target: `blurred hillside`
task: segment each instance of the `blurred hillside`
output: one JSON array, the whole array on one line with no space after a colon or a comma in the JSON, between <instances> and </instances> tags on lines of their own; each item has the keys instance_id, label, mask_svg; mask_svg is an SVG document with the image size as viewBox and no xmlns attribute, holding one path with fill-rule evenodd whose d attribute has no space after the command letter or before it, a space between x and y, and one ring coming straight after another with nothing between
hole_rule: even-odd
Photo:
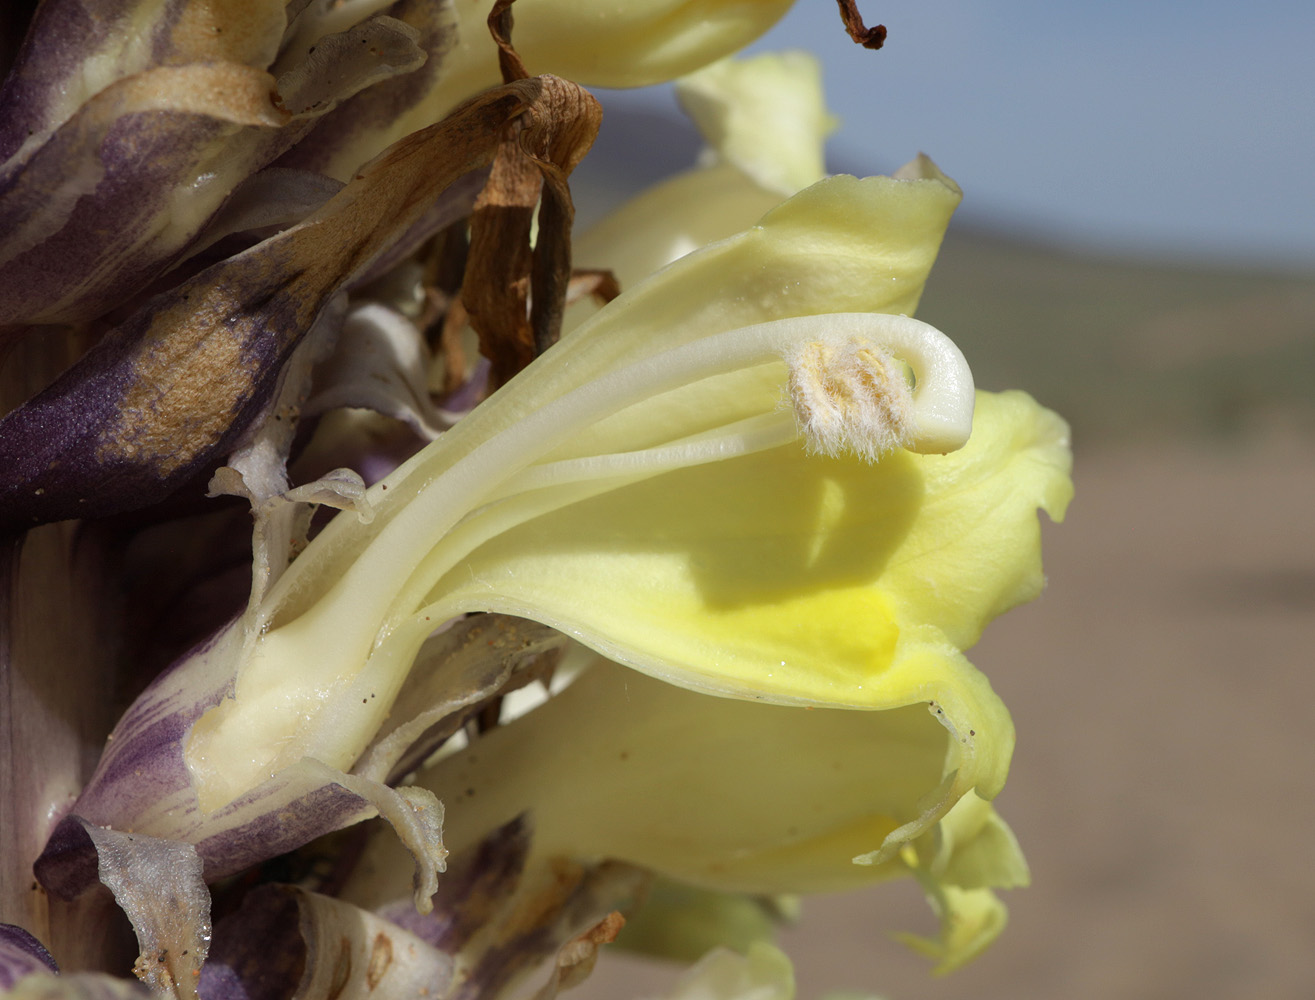
<instances>
[{"instance_id":1,"label":"blurred hillside","mask_svg":"<svg viewBox=\"0 0 1315 1000\"><path fill-rule=\"evenodd\" d=\"M919 317L950 333L966 354L982 387L1023 387L1071 420L1078 441L1182 434L1235 433L1276 421L1315 428L1315 276L1182 265L1095 256L993 233L982 225L952 225L919 310Z\"/></svg>"}]
</instances>

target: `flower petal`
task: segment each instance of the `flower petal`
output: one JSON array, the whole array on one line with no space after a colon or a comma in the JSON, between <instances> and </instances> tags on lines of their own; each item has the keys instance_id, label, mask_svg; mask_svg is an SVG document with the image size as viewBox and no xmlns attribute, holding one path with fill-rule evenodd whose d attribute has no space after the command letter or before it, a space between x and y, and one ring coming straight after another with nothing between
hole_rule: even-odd
<instances>
[{"instance_id":1,"label":"flower petal","mask_svg":"<svg viewBox=\"0 0 1315 1000\"><path fill-rule=\"evenodd\" d=\"M613 911L633 909L651 880L645 872L620 863L580 864L563 859L522 869L525 828L518 820L494 832L486 842L474 846L458 871L456 891L469 886L475 894L454 909L450 891L441 887L431 915L419 917L403 915L394 894L397 856L387 838L375 838L342 894L343 898L386 915L403 917L403 925L419 937L455 955L460 988L449 995L454 1000L477 1000L508 995L503 992L577 935L588 930ZM480 862L491 862L494 870L481 877Z\"/></svg>"},{"instance_id":2,"label":"flower petal","mask_svg":"<svg viewBox=\"0 0 1315 1000\"><path fill-rule=\"evenodd\" d=\"M754 942L743 955L722 947L711 951L680 977L665 1000L793 1000L796 995L793 968L787 956L777 948L765 942Z\"/></svg>"},{"instance_id":3,"label":"flower petal","mask_svg":"<svg viewBox=\"0 0 1315 1000\"><path fill-rule=\"evenodd\" d=\"M200 714L220 700L230 686L236 658L227 651L243 641L241 628L228 628L180 666L169 670L142 695L118 724L94 775L68 815L55 829L35 867L40 881L66 899L85 891L95 880L97 846L86 841L88 822L195 845L207 878L213 879L303 845L318 836L377 815L387 819L414 859L417 906L428 902L447 853L441 842L442 808L426 791L412 788L393 789L376 780L343 773L307 756L276 770L219 809L203 810L183 757L185 735Z\"/></svg>"},{"instance_id":4,"label":"flower petal","mask_svg":"<svg viewBox=\"0 0 1315 1000\"><path fill-rule=\"evenodd\" d=\"M209 809L233 797L278 766L307 755L346 770L372 739L426 634L460 611L478 610L489 593L471 594L462 580L431 594L434 585L464 554L450 532L472 509L521 489L532 504L536 483L516 476L529 463L568 464L714 431L732 420L762 418L783 441L796 437L791 417L779 411L786 373L779 355L796 341L867 335L924 347L933 344L956 374L943 379L955 399L965 394L962 358L942 335L914 321L870 313L825 318L814 315L839 306L872 310L912 308L958 192L941 181L837 178L818 184L770 213L759 227L684 259L612 304L396 473L370 490L376 518L367 526L336 518L296 561L249 623L250 635L259 635L238 675L235 700L225 700L196 725L187 754ZM700 395L704 377L734 368L713 400ZM927 378L915 392L935 395L939 379ZM552 495L557 504L579 487L569 484ZM277 754L239 749L254 740ZM780 315L808 318L749 326ZM378 695L362 710L361 693ZM704 461L719 456L710 442ZM795 444L799 462L810 461ZM283 720L300 719L291 731Z\"/></svg>"},{"instance_id":5,"label":"flower petal","mask_svg":"<svg viewBox=\"0 0 1315 1000\"><path fill-rule=\"evenodd\" d=\"M168 495L231 449L274 394L284 362L336 291L366 270L436 204L455 196L458 202L474 192L451 185L488 161L503 125L527 112L534 113L562 81L529 80L496 91L443 122L409 138L375 162L301 224L205 270L178 287L151 300L111 332L52 385L0 421L0 461L9 473L0 488L0 523L22 528L53 519L94 516L145 506Z\"/></svg>"},{"instance_id":6,"label":"flower petal","mask_svg":"<svg viewBox=\"0 0 1315 1000\"><path fill-rule=\"evenodd\" d=\"M339 407L365 408L406 423L420 436L432 441L450 424L435 407L428 393L427 380L430 361L424 339L410 319L381 304L370 302L353 307L348 313L334 353L316 374L321 386L303 413L311 415Z\"/></svg>"},{"instance_id":7,"label":"flower petal","mask_svg":"<svg viewBox=\"0 0 1315 1000\"><path fill-rule=\"evenodd\" d=\"M291 117L271 102L274 80L260 69L224 64L157 68L118 82L96 95L24 162L7 164L0 173L0 220L6 237L0 251L0 326L87 321L117 304L165 270L238 182L277 153L279 136Z\"/></svg>"},{"instance_id":8,"label":"flower petal","mask_svg":"<svg viewBox=\"0 0 1315 1000\"><path fill-rule=\"evenodd\" d=\"M7 991L19 980L34 973L58 973L57 966L47 950L35 937L21 927L9 924L0 924L0 993Z\"/></svg>"},{"instance_id":9,"label":"flower petal","mask_svg":"<svg viewBox=\"0 0 1315 1000\"><path fill-rule=\"evenodd\" d=\"M824 139L833 122L822 101L819 66L807 53L797 52L723 61L682 79L677 85L678 95L708 144L700 166L669 179L638 195L575 239L573 250L578 265L611 269L624 290L690 251L745 230L785 198L824 178ZM572 328L594 311L583 303L567 314Z\"/></svg>"},{"instance_id":10,"label":"flower petal","mask_svg":"<svg viewBox=\"0 0 1315 1000\"><path fill-rule=\"evenodd\" d=\"M780 194L757 186L733 165L721 163L681 173L639 194L580 235L573 244L574 258L581 267L612 269L624 291L666 265L707 244L739 234L782 201ZM595 310L581 303L567 313L574 326Z\"/></svg>"},{"instance_id":11,"label":"flower petal","mask_svg":"<svg viewBox=\"0 0 1315 1000\"><path fill-rule=\"evenodd\" d=\"M626 927L617 942L618 948L636 953L674 961L695 962L713 948L725 946L744 953L756 942L773 942L783 925L792 925L799 915L799 899L792 895L752 895L703 889L669 879L659 877L637 913L628 916Z\"/></svg>"},{"instance_id":12,"label":"flower petal","mask_svg":"<svg viewBox=\"0 0 1315 1000\"><path fill-rule=\"evenodd\" d=\"M838 177L823 181L770 212L756 227L685 258L623 296L514 379L515 389L494 396L377 489L379 518L368 534L377 536L437 474L469 455L477 446L553 401L625 365L642 366L647 358L721 332L786 316L805 316L839 312L911 312L915 306L949 216L960 199L958 189L939 177L902 181L885 178ZM302 557L300 573L321 582L313 592L298 584L299 600L270 617L289 619L311 604L323 586L340 577L369 538L354 537L346 521L331 522L321 541ZM445 525L418 536L410 531L393 532L410 555L393 568L412 563L421 537L433 541L447 530ZM432 512L416 510L406 519L431 523ZM612 437L623 440L632 426L625 423ZM680 418L678 408L670 407L663 417Z\"/></svg>"},{"instance_id":13,"label":"flower petal","mask_svg":"<svg viewBox=\"0 0 1315 1000\"><path fill-rule=\"evenodd\" d=\"M489 539L434 587L448 607L490 609L547 622L620 661L674 683L740 697L840 707L887 708L930 702L961 748L965 767L991 798L1002 784L1013 742L1012 725L985 680L958 653L975 641L986 621L1038 592L1042 581L1037 506L1060 518L1069 494L1067 438L1063 423L1022 394L981 394L969 445L946 456L894 453L875 464L807 455L797 443L659 475L545 512Z\"/></svg>"},{"instance_id":14,"label":"flower petal","mask_svg":"<svg viewBox=\"0 0 1315 1000\"><path fill-rule=\"evenodd\" d=\"M230 62L154 66L118 80L88 98L40 147L16 155L0 169L0 228L6 235L0 254L0 326L84 322L121 303L185 256L193 239L244 179L286 150L337 102L380 80L415 69L426 57L414 42L414 29L387 18L374 18L320 41L319 54L280 72L277 81L265 68Z\"/></svg>"},{"instance_id":15,"label":"flower petal","mask_svg":"<svg viewBox=\"0 0 1315 1000\"><path fill-rule=\"evenodd\" d=\"M1014 834L990 803L975 793L970 793L963 798L941 819L934 842L922 841L913 846L913 855L904 858L926 881L965 889L1022 887L1030 884L1030 873ZM863 857L855 860L865 864L872 859Z\"/></svg>"},{"instance_id":16,"label":"flower petal","mask_svg":"<svg viewBox=\"0 0 1315 1000\"><path fill-rule=\"evenodd\" d=\"M542 678L555 666L567 641L560 633L534 622L497 615L471 615L425 641L411 671L393 703L389 717L354 766L353 773L380 781L397 780L409 773L488 704L533 679Z\"/></svg>"},{"instance_id":17,"label":"flower petal","mask_svg":"<svg viewBox=\"0 0 1315 1000\"><path fill-rule=\"evenodd\" d=\"M788 196L824 177L824 140L839 122L827 112L822 93L820 62L808 52L792 51L719 61L677 82L677 95L683 107L692 117L719 159L730 162L765 188Z\"/></svg>"},{"instance_id":18,"label":"flower petal","mask_svg":"<svg viewBox=\"0 0 1315 1000\"><path fill-rule=\"evenodd\" d=\"M977 956L999 936L1007 923L1007 911L994 893L987 889L961 889L946 885L929 894L929 898L941 921L940 934L933 939L909 934L897 935L897 939L922 954L937 961L934 973L941 974L953 971Z\"/></svg>"},{"instance_id":19,"label":"flower petal","mask_svg":"<svg viewBox=\"0 0 1315 1000\"><path fill-rule=\"evenodd\" d=\"M378 996L413 997L446 996L453 979L453 959L389 921L336 899L284 885L264 885L247 895L240 910L217 926L212 957L200 974L201 995L208 997L286 996L293 1000L362 1000Z\"/></svg>"},{"instance_id":20,"label":"flower petal","mask_svg":"<svg viewBox=\"0 0 1315 1000\"><path fill-rule=\"evenodd\" d=\"M354 95L323 116L309 133L284 155L279 164L327 174L334 172L334 163L341 165L340 176L345 181L391 141L379 136L388 126L427 95L442 76L450 49L456 44L459 29L452 0L398 0L385 8L386 16L414 28L416 46L428 56L420 68L391 77ZM291 51L302 52L316 43L330 22L351 6L317 3L307 5L289 30ZM416 123L417 128L430 124L435 118ZM403 133L393 133L395 139Z\"/></svg>"},{"instance_id":21,"label":"flower petal","mask_svg":"<svg viewBox=\"0 0 1315 1000\"><path fill-rule=\"evenodd\" d=\"M431 899L432 909L427 913L419 913L410 899L397 899L378 907L375 912L448 955L460 953L512 900L522 878L530 840L530 828L524 817L517 817L462 853L455 855Z\"/></svg>"},{"instance_id":22,"label":"flower petal","mask_svg":"<svg viewBox=\"0 0 1315 1000\"><path fill-rule=\"evenodd\" d=\"M539 709L484 734L470 748L442 760L419 775L419 782L446 801L450 818L445 836L453 846L470 844L526 809L534 829L532 857L617 858L698 886L725 891L763 893L833 891L906 875L909 870L898 849L927 833L966 790L958 781L956 741L923 705L885 711L807 710L697 694L596 659L582 677ZM881 847L884 861L856 865L855 857Z\"/></svg>"},{"instance_id":23,"label":"flower petal","mask_svg":"<svg viewBox=\"0 0 1315 1000\"><path fill-rule=\"evenodd\" d=\"M157 66L196 63L231 63L263 70L274 60L285 25L285 0L228 0L206 3L187 0L117 0L91 8L82 0L45 0L35 12L16 63L0 92L0 160L23 159L90 99L118 81Z\"/></svg>"}]
</instances>

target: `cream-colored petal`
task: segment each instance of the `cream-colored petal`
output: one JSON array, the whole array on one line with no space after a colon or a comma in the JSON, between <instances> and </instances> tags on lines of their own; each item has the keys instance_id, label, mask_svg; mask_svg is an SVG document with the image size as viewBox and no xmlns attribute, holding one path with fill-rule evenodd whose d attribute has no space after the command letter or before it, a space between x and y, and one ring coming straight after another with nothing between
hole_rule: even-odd
<instances>
[{"instance_id":1,"label":"cream-colored petal","mask_svg":"<svg viewBox=\"0 0 1315 1000\"><path fill-rule=\"evenodd\" d=\"M1003 782L1013 741L1012 725L983 677L959 654L988 617L1003 610L1041 580L1037 507L1061 516L1069 487L1063 423L1021 394L982 394L969 445L945 457L896 452L876 463L808 455L796 441L755 453L670 471L553 509L500 531L439 579L430 596L448 610L497 610L547 622L615 659L674 683L722 694L787 703L878 709L928 703L954 735L962 791L976 783L991 798Z\"/></svg>"},{"instance_id":2,"label":"cream-colored petal","mask_svg":"<svg viewBox=\"0 0 1315 1000\"><path fill-rule=\"evenodd\" d=\"M785 198L824 178L824 140L836 121L824 107L818 62L806 52L787 52L720 61L677 82L679 98L703 134L706 145L702 165L671 178L643 192L575 239L572 252L577 266L610 268L624 291L663 266L696 249L744 230ZM566 330L572 330L597 309L585 299L568 311Z\"/></svg>"},{"instance_id":3,"label":"cream-colored petal","mask_svg":"<svg viewBox=\"0 0 1315 1000\"><path fill-rule=\"evenodd\" d=\"M578 267L611 269L625 291L657 270L700 247L733 236L751 226L783 199L779 193L759 186L734 165L723 163L681 173L641 193L579 236L572 245L573 259Z\"/></svg>"},{"instance_id":4,"label":"cream-colored petal","mask_svg":"<svg viewBox=\"0 0 1315 1000\"><path fill-rule=\"evenodd\" d=\"M794 1000L796 993L792 966L787 956L777 948L764 942L756 942L742 954L723 948L713 950L681 976L665 1000Z\"/></svg>"},{"instance_id":5,"label":"cream-colored petal","mask_svg":"<svg viewBox=\"0 0 1315 1000\"><path fill-rule=\"evenodd\" d=\"M827 111L822 92L821 65L813 55L800 50L719 61L677 82L677 95L682 105L697 124L717 159L733 164L762 186L788 196L824 177L824 140L838 126L838 120Z\"/></svg>"},{"instance_id":6,"label":"cream-colored petal","mask_svg":"<svg viewBox=\"0 0 1315 1000\"><path fill-rule=\"evenodd\" d=\"M758 893L834 891L908 874L897 849L930 830L958 796L943 774L952 737L924 705L881 712L791 708L696 694L599 660L565 691L529 714L483 735L470 748L445 759L420 774L418 782L446 801L446 842L457 851L528 808L536 857L614 858L637 864L692 884L718 890ZM886 842L890 859L878 865L856 864L854 858ZM393 869L403 892L405 866L400 862Z\"/></svg>"},{"instance_id":7,"label":"cream-colored petal","mask_svg":"<svg viewBox=\"0 0 1315 1000\"><path fill-rule=\"evenodd\" d=\"M896 935L899 941L937 962L934 972L944 974L955 970L979 955L1000 935L1007 923L1007 908L990 889L967 890L947 886L928 896L941 921L938 937L930 938L909 934Z\"/></svg>"},{"instance_id":8,"label":"cream-colored petal","mask_svg":"<svg viewBox=\"0 0 1315 1000\"><path fill-rule=\"evenodd\" d=\"M703 889L669 879L656 878L641 907L627 917L627 924L615 943L618 948L666 960L694 962L716 946L727 947L744 953L756 942L772 942L782 924L794 924L799 914L799 898L792 895L761 896Z\"/></svg>"}]
</instances>

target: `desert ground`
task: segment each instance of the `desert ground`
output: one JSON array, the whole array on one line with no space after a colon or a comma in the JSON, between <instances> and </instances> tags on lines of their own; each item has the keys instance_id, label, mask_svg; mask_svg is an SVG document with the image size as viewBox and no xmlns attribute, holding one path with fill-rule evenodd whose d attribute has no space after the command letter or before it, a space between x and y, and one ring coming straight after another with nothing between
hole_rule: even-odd
<instances>
[{"instance_id":1,"label":"desert ground","mask_svg":"<svg viewBox=\"0 0 1315 1000\"><path fill-rule=\"evenodd\" d=\"M1311 709L1315 688L1315 438L1293 427L1269 426L1227 439L1178 438L1077 448L1076 497L1065 524L1045 527L1046 591L1038 601L997 620L972 654L1014 712L1019 741L1009 782L998 804L1020 838L1032 868L1033 886L1007 894L1011 923L993 949L955 974L932 979L927 962L891 940L893 931L934 928L917 888L907 883L805 901L803 922L783 934L804 1000L840 990L890 998L1189 998L1315 997L1315 872L1310 845L1315 822ZM677 968L612 954L577 993L578 999L658 996Z\"/></svg>"}]
</instances>

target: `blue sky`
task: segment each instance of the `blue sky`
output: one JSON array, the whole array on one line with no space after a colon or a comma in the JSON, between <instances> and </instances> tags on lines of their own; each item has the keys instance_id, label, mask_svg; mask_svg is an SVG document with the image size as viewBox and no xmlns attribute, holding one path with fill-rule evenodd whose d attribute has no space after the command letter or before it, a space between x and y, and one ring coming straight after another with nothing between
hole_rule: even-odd
<instances>
[{"instance_id":1,"label":"blue sky","mask_svg":"<svg viewBox=\"0 0 1315 1000\"><path fill-rule=\"evenodd\" d=\"M1100 249L1282 264L1315 269L1315 193L1310 188L1315 146L1315 3L1133 2L1076 3L1017 0L987 4L950 0L859 0L866 20L886 23L890 33L885 49L875 53L851 44L840 25L834 0L799 0L790 15L753 49L804 47L824 58L829 103L845 122L830 146L832 165L861 172L885 172L921 150L932 156L966 191L965 214L1026 232ZM639 92L625 100L670 106L670 94Z\"/></svg>"}]
</instances>

